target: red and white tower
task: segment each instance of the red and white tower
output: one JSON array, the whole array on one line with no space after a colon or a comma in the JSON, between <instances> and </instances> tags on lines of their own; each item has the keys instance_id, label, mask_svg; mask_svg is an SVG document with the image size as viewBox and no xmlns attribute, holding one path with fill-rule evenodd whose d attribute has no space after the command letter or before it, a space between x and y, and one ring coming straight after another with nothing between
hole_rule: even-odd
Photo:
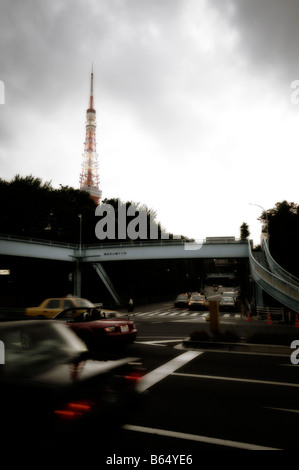
<instances>
[{"instance_id":1,"label":"red and white tower","mask_svg":"<svg viewBox=\"0 0 299 470\"><path fill-rule=\"evenodd\" d=\"M80 178L80 189L88 192L97 205L100 203L101 195L101 191L99 187L98 162L96 150L96 112L94 108L93 97L93 68L91 74L91 79L90 98L89 109L87 109L86 120L86 136L84 146L84 150L82 168Z\"/></svg>"}]
</instances>

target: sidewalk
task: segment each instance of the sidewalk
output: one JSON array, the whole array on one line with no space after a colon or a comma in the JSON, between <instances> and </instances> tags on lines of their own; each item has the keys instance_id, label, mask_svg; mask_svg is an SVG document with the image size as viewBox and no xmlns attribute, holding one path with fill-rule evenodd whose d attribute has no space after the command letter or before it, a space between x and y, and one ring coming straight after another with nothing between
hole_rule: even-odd
<instances>
[{"instance_id":1,"label":"sidewalk","mask_svg":"<svg viewBox=\"0 0 299 470\"><path fill-rule=\"evenodd\" d=\"M218 332L212 333L209 322L200 325L197 330L193 331L187 339L183 343L184 348L193 349L203 348L206 349L218 349L230 351L267 353L280 354L290 356L293 350L290 346L294 340L299 340L299 328L293 325L279 324L269 324L265 321L261 320L253 320L249 321L245 320L243 315L243 320L233 325L226 325L220 321L220 327Z\"/></svg>"}]
</instances>

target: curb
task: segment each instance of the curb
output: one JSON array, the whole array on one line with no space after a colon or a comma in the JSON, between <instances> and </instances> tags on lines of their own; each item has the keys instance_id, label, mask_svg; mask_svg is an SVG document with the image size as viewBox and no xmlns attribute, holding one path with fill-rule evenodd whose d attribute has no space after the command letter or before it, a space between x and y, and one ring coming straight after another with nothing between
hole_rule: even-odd
<instances>
[{"instance_id":1,"label":"curb","mask_svg":"<svg viewBox=\"0 0 299 470\"><path fill-rule=\"evenodd\" d=\"M215 350L219 350L231 352L240 352L251 353L249 352L264 354L275 354L287 356L291 356L292 349L288 346L280 345L244 343L234 343L215 341L201 341L185 340L180 344L186 349L198 349Z\"/></svg>"}]
</instances>

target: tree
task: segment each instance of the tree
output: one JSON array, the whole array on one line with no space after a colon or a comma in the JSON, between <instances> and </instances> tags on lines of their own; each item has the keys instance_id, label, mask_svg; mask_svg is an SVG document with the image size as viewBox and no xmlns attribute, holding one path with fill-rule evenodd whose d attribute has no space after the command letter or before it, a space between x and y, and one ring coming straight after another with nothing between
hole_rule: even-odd
<instances>
[{"instance_id":1,"label":"tree","mask_svg":"<svg viewBox=\"0 0 299 470\"><path fill-rule=\"evenodd\" d=\"M296 276L299 276L299 267L298 263L299 257L299 248L298 244L299 230L299 206L293 202L288 202L284 200L284 201L277 203L274 208L262 213L259 219L266 224L268 219L269 247L271 254L277 263L281 265L285 269Z\"/></svg>"},{"instance_id":2,"label":"tree","mask_svg":"<svg viewBox=\"0 0 299 470\"><path fill-rule=\"evenodd\" d=\"M250 234L249 227L247 223L243 222L240 228L240 237L242 240L246 240L249 236Z\"/></svg>"},{"instance_id":3,"label":"tree","mask_svg":"<svg viewBox=\"0 0 299 470\"><path fill-rule=\"evenodd\" d=\"M161 235L165 231L157 220L157 215L155 211L149 208L144 204L129 202L123 202L116 198L102 201L114 208L115 240L108 239L100 240L96 237L95 228L98 220L95 213L97 206L87 192L67 186L62 186L58 189L54 189L50 182L43 183L41 179L31 176L21 177L17 175L12 181L8 182L0 179L0 196L1 206L0 233L12 235L78 244L79 240L80 222L79 213L82 217L82 236L81 240L83 244L117 243L119 238L131 241L127 233L127 226L121 231L125 233L125 237L118 237L118 220L120 208L125 210L126 218L125 223L130 225L138 213L143 213L146 219L146 226L142 233L144 239L150 239L150 226L155 228L156 237L161 239ZM127 211L129 207L134 209L127 216ZM138 231L138 222L135 230Z\"/></svg>"},{"instance_id":4,"label":"tree","mask_svg":"<svg viewBox=\"0 0 299 470\"><path fill-rule=\"evenodd\" d=\"M102 220L101 229L102 229L106 222L110 224L111 237L104 238L103 241L124 240L131 241L135 240L135 236L139 235L136 239L140 240L161 239L162 235L166 232L157 220L157 214L155 210L149 208L144 204L133 202L124 202L119 199L104 199L102 204L103 212L100 216ZM105 206L110 211L108 216L106 211L104 211ZM105 235L104 229L101 234ZM110 218L109 223L108 220L109 216ZM132 236L134 232L134 237Z\"/></svg>"},{"instance_id":5,"label":"tree","mask_svg":"<svg viewBox=\"0 0 299 470\"><path fill-rule=\"evenodd\" d=\"M78 214L84 214L85 234L85 243L91 243L95 241L94 230L94 216L95 204L88 193L68 187L60 187L60 189L54 189L50 182L44 183L39 178L35 178L31 175L26 177L20 177L18 174L12 181L8 182L0 180L0 196L1 206L0 233L35 238L46 239L71 243L79 243L79 223Z\"/></svg>"}]
</instances>

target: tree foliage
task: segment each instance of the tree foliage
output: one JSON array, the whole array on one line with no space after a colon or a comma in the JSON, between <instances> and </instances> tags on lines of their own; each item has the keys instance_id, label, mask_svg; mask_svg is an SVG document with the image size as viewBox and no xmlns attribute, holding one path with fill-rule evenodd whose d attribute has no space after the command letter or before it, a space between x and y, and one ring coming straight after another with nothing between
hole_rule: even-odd
<instances>
[{"instance_id":1,"label":"tree foliage","mask_svg":"<svg viewBox=\"0 0 299 470\"><path fill-rule=\"evenodd\" d=\"M246 240L249 236L250 234L249 227L247 223L243 222L240 228L240 237L242 240Z\"/></svg>"},{"instance_id":2,"label":"tree foliage","mask_svg":"<svg viewBox=\"0 0 299 470\"><path fill-rule=\"evenodd\" d=\"M283 202L276 203L275 207L262 213L259 219L264 223L264 231L266 234L267 226L267 218L268 220L269 246L271 254L275 261L288 271L298 277L299 277L299 247L298 243L299 233L299 206L293 202L288 202L284 200Z\"/></svg>"},{"instance_id":3,"label":"tree foliage","mask_svg":"<svg viewBox=\"0 0 299 470\"><path fill-rule=\"evenodd\" d=\"M86 242L91 242L95 238L89 234L94 234L94 229L90 230L92 221L94 225L94 213L95 205L87 193L67 186L62 186L58 189L54 189L50 182L43 183L41 179L35 178L31 175L26 177L20 177L18 174L11 182L0 181L1 218L0 221L0 233L34 238L47 239L55 241L74 243L79 243L79 213L84 214L85 218Z\"/></svg>"},{"instance_id":4,"label":"tree foliage","mask_svg":"<svg viewBox=\"0 0 299 470\"><path fill-rule=\"evenodd\" d=\"M83 244L96 244L110 242L114 240L98 240L95 233L95 227L97 220L95 213L96 205L87 192L67 186L62 186L58 189L53 188L51 182L43 183L41 179L31 176L21 177L17 175L14 179L8 182L0 179L0 197L1 205L0 234L4 234L78 244L80 239L80 215L82 216L81 223L81 240ZM128 202L124 203L115 198L102 201L107 204L111 204L115 209L115 223L118 223L118 207L123 205L127 208L131 205L135 206L137 211L145 211L148 217L152 219L158 227L159 239L164 228L156 222L156 212L143 204ZM129 222L134 217L127 217Z\"/></svg>"}]
</instances>

